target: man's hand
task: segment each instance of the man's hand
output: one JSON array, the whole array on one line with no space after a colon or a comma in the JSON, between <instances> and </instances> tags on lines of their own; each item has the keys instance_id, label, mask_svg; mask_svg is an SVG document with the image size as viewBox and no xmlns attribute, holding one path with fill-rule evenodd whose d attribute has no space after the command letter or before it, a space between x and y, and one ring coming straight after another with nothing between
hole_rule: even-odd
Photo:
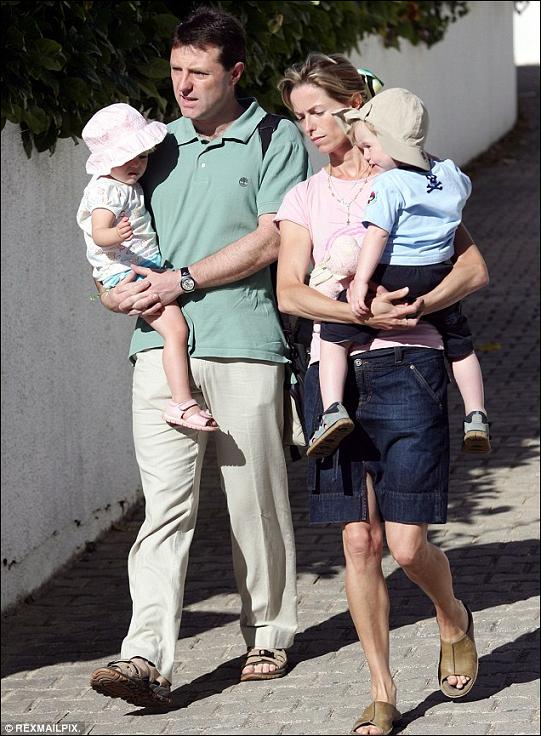
<instances>
[{"instance_id":1,"label":"man's hand","mask_svg":"<svg viewBox=\"0 0 541 736\"><path fill-rule=\"evenodd\" d=\"M180 275L178 271L168 270L156 270L132 264L131 268L135 273L145 277L142 283L146 284L146 288L155 296L162 306L172 303L183 293L180 283Z\"/></svg>"},{"instance_id":2,"label":"man's hand","mask_svg":"<svg viewBox=\"0 0 541 736\"><path fill-rule=\"evenodd\" d=\"M149 283L145 280L140 280L135 283L136 274L132 271L114 288L106 290L100 290L100 300L104 306L112 311L129 315L138 315L142 314L147 315L158 314L163 310L163 306L157 297L156 294L149 290Z\"/></svg>"}]
</instances>

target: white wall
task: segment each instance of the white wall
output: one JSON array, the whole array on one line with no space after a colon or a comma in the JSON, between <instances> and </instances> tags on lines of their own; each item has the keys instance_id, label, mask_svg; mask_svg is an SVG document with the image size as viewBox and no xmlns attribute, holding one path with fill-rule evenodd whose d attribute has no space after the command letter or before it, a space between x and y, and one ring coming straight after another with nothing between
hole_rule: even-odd
<instances>
[{"instance_id":1,"label":"white wall","mask_svg":"<svg viewBox=\"0 0 541 736\"><path fill-rule=\"evenodd\" d=\"M108 313L100 304L89 301L95 291L75 215L83 188L89 179L85 172L86 145L75 146L71 140L61 141L54 156L44 153L26 160L17 126L8 123L2 134L2 275L1 279L2 351L2 608L30 592L46 580L83 545L108 527L135 499L140 480L131 448L130 411L131 366L126 358L133 318Z\"/></svg>"},{"instance_id":2,"label":"white wall","mask_svg":"<svg viewBox=\"0 0 541 736\"><path fill-rule=\"evenodd\" d=\"M353 64L368 67L384 81L386 87L404 87L421 96L429 111L428 150L440 157L448 157L463 165L486 149L512 127L516 118L516 75L513 56L513 2L469 2L470 12L450 26L443 40L430 48L423 45L415 46L402 40L400 51L384 47L379 37L372 36L360 42L360 54L350 54ZM319 168L325 160L317 154L312 157L314 165Z\"/></svg>"},{"instance_id":3,"label":"white wall","mask_svg":"<svg viewBox=\"0 0 541 736\"><path fill-rule=\"evenodd\" d=\"M133 319L109 313L89 297L95 292L85 257L82 235L74 218L87 177L84 171L87 149L68 140L59 142L56 153L24 156L17 128L9 123L2 132L2 275L1 300L3 336L2 361L2 482L3 486L2 607L10 604L39 586L89 540L108 527L138 495L139 478L132 450L130 415L131 368L126 356ZM431 49L403 43L401 52L383 48L378 38L364 40L358 62L375 70L389 86L407 86L424 98L431 112L430 150L463 163L484 150L512 126L516 115L516 88L513 58L513 2L473 2L471 13L451 27L445 39Z\"/></svg>"},{"instance_id":4,"label":"white wall","mask_svg":"<svg viewBox=\"0 0 541 736\"><path fill-rule=\"evenodd\" d=\"M514 55L516 66L533 65L540 65L540 1L536 0L528 3L518 3L519 8L524 7L521 13L515 13L514 20Z\"/></svg>"}]
</instances>

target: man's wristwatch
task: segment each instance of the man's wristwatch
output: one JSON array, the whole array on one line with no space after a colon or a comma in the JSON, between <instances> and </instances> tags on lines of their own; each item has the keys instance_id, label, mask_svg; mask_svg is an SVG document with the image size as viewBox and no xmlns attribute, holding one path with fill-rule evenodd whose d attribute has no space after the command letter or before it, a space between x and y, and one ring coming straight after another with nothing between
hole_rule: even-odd
<instances>
[{"instance_id":1,"label":"man's wristwatch","mask_svg":"<svg viewBox=\"0 0 541 736\"><path fill-rule=\"evenodd\" d=\"M193 293L196 289L197 285L188 268L189 267L181 267L180 270L180 285L184 293Z\"/></svg>"}]
</instances>

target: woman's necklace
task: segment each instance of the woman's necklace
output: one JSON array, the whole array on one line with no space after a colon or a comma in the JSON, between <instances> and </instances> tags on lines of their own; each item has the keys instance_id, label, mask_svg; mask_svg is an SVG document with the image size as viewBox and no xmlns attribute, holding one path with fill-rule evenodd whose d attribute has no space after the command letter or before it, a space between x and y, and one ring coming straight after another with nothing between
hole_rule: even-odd
<instances>
[{"instance_id":1,"label":"woman's necklace","mask_svg":"<svg viewBox=\"0 0 541 736\"><path fill-rule=\"evenodd\" d=\"M346 210L346 224L350 225L350 210L352 205L360 194L364 189L371 175L372 166L369 166L367 176L359 180L358 184L355 184L352 190L353 192L357 188L354 194L350 200L347 200L341 197L335 192L330 171L332 171L332 167L329 163L329 171L327 172L327 180L330 194Z\"/></svg>"}]
</instances>

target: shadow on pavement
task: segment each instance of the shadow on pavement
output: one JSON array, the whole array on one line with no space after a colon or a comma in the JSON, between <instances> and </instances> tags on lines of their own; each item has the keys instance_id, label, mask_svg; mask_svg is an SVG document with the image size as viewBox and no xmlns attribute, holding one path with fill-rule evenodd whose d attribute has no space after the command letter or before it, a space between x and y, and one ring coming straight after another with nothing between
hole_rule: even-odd
<instances>
[{"instance_id":1,"label":"shadow on pavement","mask_svg":"<svg viewBox=\"0 0 541 736\"><path fill-rule=\"evenodd\" d=\"M113 584L109 590L102 582L100 593L83 602L76 600L69 605L61 606L54 596L20 607L17 615L8 619L3 642L3 677L22 670L32 670L63 662L81 662L98 659L106 661L114 658L129 624L130 602L127 590L121 596ZM501 605L508 605L537 595L539 571L539 540L531 539L501 543L481 544L448 550L447 554L456 577L456 595L464 598L474 612ZM344 611L299 633L290 652L292 663L326 655L358 641L348 612ZM392 572L387 579L393 605L391 616L391 629L397 629L434 616L433 608L422 592L398 569ZM237 614L211 611L185 611L179 638L222 626L237 618ZM238 681L239 666L236 661L222 664L212 675L206 675L185 686L186 692L197 692L198 684L210 692L215 673L219 671L224 689ZM206 590L215 594L224 586L223 573L219 568L206 581ZM476 566L487 570L481 580L478 575L468 578L468 568L472 563L472 554ZM312 568L311 561L301 556L299 560L300 569ZM226 586L229 591L235 591L232 576ZM103 616L104 600L107 601L107 616ZM77 574L77 566L70 573Z\"/></svg>"},{"instance_id":2,"label":"shadow on pavement","mask_svg":"<svg viewBox=\"0 0 541 736\"><path fill-rule=\"evenodd\" d=\"M489 654L479 658L479 672L476 684L469 694L458 700L453 706L460 707L460 703L473 702L487 699L499 693L511 685L529 682L539 679L539 660L534 656L539 650L539 628L497 648ZM413 709L404 713L394 732L399 734L412 723L425 716L430 709L450 700L438 691L428 696L418 705ZM524 659L524 652L530 652L529 662Z\"/></svg>"}]
</instances>

